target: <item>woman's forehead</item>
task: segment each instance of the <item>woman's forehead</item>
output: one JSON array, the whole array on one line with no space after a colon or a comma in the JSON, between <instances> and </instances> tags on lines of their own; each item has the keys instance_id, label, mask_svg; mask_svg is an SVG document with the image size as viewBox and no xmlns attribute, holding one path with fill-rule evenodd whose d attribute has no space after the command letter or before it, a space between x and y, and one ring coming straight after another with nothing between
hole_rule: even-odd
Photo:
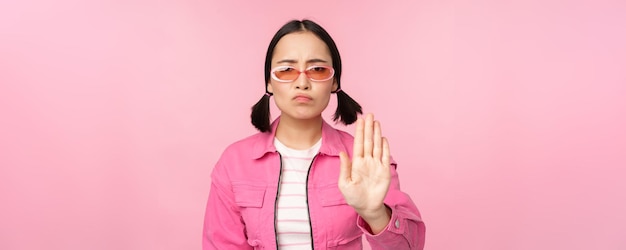
<instances>
[{"instance_id":1,"label":"woman's forehead","mask_svg":"<svg viewBox=\"0 0 626 250\"><path fill-rule=\"evenodd\" d=\"M272 60L275 63L280 61L285 62L292 62L323 61L331 62L331 56L327 45L319 38L314 34L310 32L297 32L286 35L280 39L275 48Z\"/></svg>"}]
</instances>

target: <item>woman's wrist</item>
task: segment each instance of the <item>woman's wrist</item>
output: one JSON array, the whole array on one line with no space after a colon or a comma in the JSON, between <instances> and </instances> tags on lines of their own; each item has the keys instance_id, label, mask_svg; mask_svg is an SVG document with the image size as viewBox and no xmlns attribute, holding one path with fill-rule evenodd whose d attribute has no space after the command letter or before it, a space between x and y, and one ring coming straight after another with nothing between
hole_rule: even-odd
<instances>
[{"instance_id":1,"label":"woman's wrist","mask_svg":"<svg viewBox=\"0 0 626 250\"><path fill-rule=\"evenodd\" d=\"M391 216L391 209L384 205L379 209L371 211L363 211L358 213L369 226L372 234L377 234L384 230L388 224L390 220Z\"/></svg>"}]
</instances>

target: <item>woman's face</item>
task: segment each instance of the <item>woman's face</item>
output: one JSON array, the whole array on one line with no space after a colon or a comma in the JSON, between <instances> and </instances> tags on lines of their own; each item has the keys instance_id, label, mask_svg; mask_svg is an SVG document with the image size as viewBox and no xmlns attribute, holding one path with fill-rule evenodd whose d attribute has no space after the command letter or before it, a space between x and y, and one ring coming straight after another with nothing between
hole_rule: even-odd
<instances>
[{"instance_id":1,"label":"woman's face","mask_svg":"<svg viewBox=\"0 0 626 250\"><path fill-rule=\"evenodd\" d=\"M268 86L268 91L273 94L276 105L282 112L281 116L287 116L294 119L311 119L318 118L329 103L331 92L337 90L337 84L334 77L323 81L313 81L307 77L306 73L301 73L296 79L291 82L279 82L271 77ZM271 63L271 69L282 66L290 66L299 71L303 72L312 66L327 66L332 68L332 59L328 48L324 42L311 32L304 31L289 34L282 37L276 45Z\"/></svg>"}]
</instances>

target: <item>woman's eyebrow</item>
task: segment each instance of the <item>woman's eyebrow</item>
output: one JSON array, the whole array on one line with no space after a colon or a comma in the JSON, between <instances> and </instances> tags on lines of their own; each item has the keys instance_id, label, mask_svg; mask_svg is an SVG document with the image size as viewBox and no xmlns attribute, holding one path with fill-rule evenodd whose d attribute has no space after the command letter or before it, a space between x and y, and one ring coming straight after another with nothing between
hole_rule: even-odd
<instances>
[{"instance_id":1,"label":"woman's eyebrow","mask_svg":"<svg viewBox=\"0 0 626 250\"><path fill-rule=\"evenodd\" d=\"M327 61L322 59L318 59L317 58L313 59L307 60L307 63L327 63Z\"/></svg>"},{"instance_id":2,"label":"woman's eyebrow","mask_svg":"<svg viewBox=\"0 0 626 250\"><path fill-rule=\"evenodd\" d=\"M328 61L321 59L316 58L308 60L307 59L307 63L327 63ZM291 59L284 59L276 62L277 64L284 63L289 63L293 64L297 63L297 60Z\"/></svg>"},{"instance_id":3,"label":"woman's eyebrow","mask_svg":"<svg viewBox=\"0 0 626 250\"><path fill-rule=\"evenodd\" d=\"M277 63L290 63L294 64L292 63L297 63L297 61L293 59L284 59L276 62Z\"/></svg>"}]
</instances>

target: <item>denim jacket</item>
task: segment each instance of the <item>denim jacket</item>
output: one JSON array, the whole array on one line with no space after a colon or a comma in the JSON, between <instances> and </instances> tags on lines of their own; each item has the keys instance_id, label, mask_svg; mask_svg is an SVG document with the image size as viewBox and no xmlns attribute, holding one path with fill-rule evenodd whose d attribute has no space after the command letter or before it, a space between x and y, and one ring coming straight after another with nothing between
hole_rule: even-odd
<instances>
[{"instance_id":1,"label":"denim jacket","mask_svg":"<svg viewBox=\"0 0 626 250\"><path fill-rule=\"evenodd\" d=\"M276 128L280 119L276 119L272 124L271 132L256 134L234 143L226 148L211 173L211 187L205 213L203 236L203 250L216 249L277 249L277 240L275 230L275 210L281 170L281 157L273 145ZM425 238L425 226L416 206L408 195L401 191L396 170L397 165L392 159L391 182L384 204L392 210L390 222L383 231L375 235L371 234L367 224L344 199L338 187L340 164L339 152L344 151L352 157L353 137L349 134L334 128L324 121L322 126L322 145L310 168L307 186L307 196L313 249L362 249L362 236L364 235L373 249L423 249Z\"/></svg>"}]
</instances>

